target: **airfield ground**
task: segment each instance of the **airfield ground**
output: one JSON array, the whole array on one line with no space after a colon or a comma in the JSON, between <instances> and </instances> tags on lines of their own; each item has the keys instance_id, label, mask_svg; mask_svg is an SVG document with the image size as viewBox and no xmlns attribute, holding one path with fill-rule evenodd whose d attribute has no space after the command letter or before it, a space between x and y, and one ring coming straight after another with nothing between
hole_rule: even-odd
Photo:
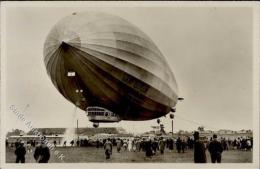
<instances>
[{"instance_id":1,"label":"airfield ground","mask_svg":"<svg viewBox=\"0 0 260 169\"><path fill-rule=\"evenodd\" d=\"M105 159L104 148L86 147L66 147L68 148L61 147L57 147L55 150L59 151L60 155L61 153L65 156L63 161L58 158L54 153L54 151L51 151L51 157L48 163L75 163L98 162L119 162L132 163L130 162L139 163L141 162L146 163L152 162L165 163L163 162L170 163L193 163L193 150L188 150L184 153L177 153L175 149L172 153L168 150L165 151L165 154L161 155L158 151L157 154L151 158L146 158L144 152L131 152L125 151L119 152L121 153L116 152L116 147L113 148L113 153L111 159L107 160ZM230 151L224 151L222 155L222 163L252 163L252 151L228 150ZM14 149L8 148L6 150L6 163L14 163L15 161ZM26 163L35 163L35 160L33 158L33 152L29 153L27 151L26 158ZM207 150L207 158L208 164L210 161L210 156Z\"/></svg>"}]
</instances>

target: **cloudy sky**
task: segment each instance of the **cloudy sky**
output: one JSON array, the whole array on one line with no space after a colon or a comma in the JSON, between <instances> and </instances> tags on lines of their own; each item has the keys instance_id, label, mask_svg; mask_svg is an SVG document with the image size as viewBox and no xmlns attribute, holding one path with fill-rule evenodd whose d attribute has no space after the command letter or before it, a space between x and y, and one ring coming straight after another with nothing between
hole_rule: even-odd
<instances>
[{"instance_id":1,"label":"cloudy sky","mask_svg":"<svg viewBox=\"0 0 260 169\"><path fill-rule=\"evenodd\" d=\"M200 124L206 128L215 130L222 129L252 129L253 114L252 103L252 14L251 8L194 8L152 7L146 8L142 7L128 8L61 8L23 7L17 8L13 7L6 10L6 37L5 41L6 47L6 106L14 105L19 111L23 112L27 121L32 121L34 127L67 127L76 126L75 119L79 119L79 126L84 127L91 127L92 123L88 119L83 111L78 109L76 113L76 118L73 117L74 106L65 99L54 87L46 72L43 60L43 44L48 33L54 24L62 18L75 12L91 11L99 11L111 13L121 17L136 25L152 39L167 59L175 75L179 89L179 95L185 98L184 102L179 102L177 106L176 118L174 120L174 131L183 130L195 130ZM138 122L127 121L111 124L101 124L100 126L111 126L122 127L131 132L141 132L150 130L152 125L157 125L155 118L154 120ZM7 108L5 117L6 129L19 128L26 130L25 125ZM165 126L167 131L171 131L171 121L168 116L160 118ZM28 103L30 107L23 111Z\"/></svg>"}]
</instances>

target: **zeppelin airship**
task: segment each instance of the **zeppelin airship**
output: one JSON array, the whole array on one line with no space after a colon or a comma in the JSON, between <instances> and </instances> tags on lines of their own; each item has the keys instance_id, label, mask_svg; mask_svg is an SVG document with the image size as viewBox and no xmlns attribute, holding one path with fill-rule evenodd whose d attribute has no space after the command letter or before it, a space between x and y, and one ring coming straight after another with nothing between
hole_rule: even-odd
<instances>
[{"instance_id":1,"label":"zeppelin airship","mask_svg":"<svg viewBox=\"0 0 260 169\"><path fill-rule=\"evenodd\" d=\"M84 12L82 13L74 13L62 19L54 25L47 36L44 45L44 60L47 72L52 82L58 91L69 101L87 113L89 120L95 123L104 122L117 122L121 120L140 121L158 118L167 114L176 106L178 100L177 85L175 78L165 58L153 41L143 32L137 27L123 18L111 14L96 12Z\"/></svg>"}]
</instances>

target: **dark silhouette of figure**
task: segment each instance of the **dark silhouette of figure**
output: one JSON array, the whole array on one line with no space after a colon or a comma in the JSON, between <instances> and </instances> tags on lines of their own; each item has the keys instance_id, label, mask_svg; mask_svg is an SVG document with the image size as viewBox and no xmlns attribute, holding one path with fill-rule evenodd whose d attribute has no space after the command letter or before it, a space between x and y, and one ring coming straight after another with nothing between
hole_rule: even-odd
<instances>
[{"instance_id":1,"label":"dark silhouette of figure","mask_svg":"<svg viewBox=\"0 0 260 169\"><path fill-rule=\"evenodd\" d=\"M117 150L117 152L120 152L121 150L122 145L122 141L118 138L116 142Z\"/></svg>"},{"instance_id":2,"label":"dark silhouette of figure","mask_svg":"<svg viewBox=\"0 0 260 169\"><path fill-rule=\"evenodd\" d=\"M146 140L144 147L145 147L146 157L151 157L153 155L152 148L152 142L150 138L147 142Z\"/></svg>"},{"instance_id":3,"label":"dark silhouette of figure","mask_svg":"<svg viewBox=\"0 0 260 169\"><path fill-rule=\"evenodd\" d=\"M164 142L163 138L160 138L159 145L160 153L163 154L164 154L165 146L165 140Z\"/></svg>"},{"instance_id":4,"label":"dark silhouette of figure","mask_svg":"<svg viewBox=\"0 0 260 169\"><path fill-rule=\"evenodd\" d=\"M221 163L221 158L223 150L222 144L218 141L217 140L217 135L214 134L213 136L213 140L210 143L208 149L210 153L211 157L211 162L214 163Z\"/></svg>"},{"instance_id":5,"label":"dark silhouette of figure","mask_svg":"<svg viewBox=\"0 0 260 169\"><path fill-rule=\"evenodd\" d=\"M74 140L73 139L70 143L72 148L74 145Z\"/></svg>"},{"instance_id":6,"label":"dark silhouette of figure","mask_svg":"<svg viewBox=\"0 0 260 169\"><path fill-rule=\"evenodd\" d=\"M168 142L169 146L169 150L172 151L173 150L174 142L172 138L170 138Z\"/></svg>"},{"instance_id":7,"label":"dark silhouette of figure","mask_svg":"<svg viewBox=\"0 0 260 169\"><path fill-rule=\"evenodd\" d=\"M176 145L178 153L180 153L181 152L182 142L179 136L176 142Z\"/></svg>"},{"instance_id":8,"label":"dark silhouette of figure","mask_svg":"<svg viewBox=\"0 0 260 169\"><path fill-rule=\"evenodd\" d=\"M199 132L194 132L194 162L197 163L206 163L207 159L206 161L205 147L203 143L199 140Z\"/></svg>"},{"instance_id":9,"label":"dark silhouette of figure","mask_svg":"<svg viewBox=\"0 0 260 169\"><path fill-rule=\"evenodd\" d=\"M141 151L145 152L146 150L145 151L145 146L146 142L144 138L143 138L140 143L140 151Z\"/></svg>"},{"instance_id":10,"label":"dark silhouette of figure","mask_svg":"<svg viewBox=\"0 0 260 169\"><path fill-rule=\"evenodd\" d=\"M186 148L186 143L184 139L182 140L181 141L181 145L182 153L184 153Z\"/></svg>"},{"instance_id":11,"label":"dark silhouette of figure","mask_svg":"<svg viewBox=\"0 0 260 169\"><path fill-rule=\"evenodd\" d=\"M25 163L25 158L26 150L24 146L24 142L22 140L19 144L18 142L17 145L15 152L16 158L16 163L21 163L19 162L24 163Z\"/></svg>"},{"instance_id":12,"label":"dark silhouette of figure","mask_svg":"<svg viewBox=\"0 0 260 169\"><path fill-rule=\"evenodd\" d=\"M41 163L48 163L48 162L50 158L50 151L49 149L43 141L41 144L42 145L40 145L35 148L34 157L36 161L36 162Z\"/></svg>"},{"instance_id":13,"label":"dark silhouette of figure","mask_svg":"<svg viewBox=\"0 0 260 169\"><path fill-rule=\"evenodd\" d=\"M152 142L152 149L154 156L159 148L159 145L157 141L157 140L154 139Z\"/></svg>"},{"instance_id":14,"label":"dark silhouette of figure","mask_svg":"<svg viewBox=\"0 0 260 169\"><path fill-rule=\"evenodd\" d=\"M193 149L193 146L194 142L193 144L193 138L192 140L189 136L187 140L187 145L189 149Z\"/></svg>"}]
</instances>

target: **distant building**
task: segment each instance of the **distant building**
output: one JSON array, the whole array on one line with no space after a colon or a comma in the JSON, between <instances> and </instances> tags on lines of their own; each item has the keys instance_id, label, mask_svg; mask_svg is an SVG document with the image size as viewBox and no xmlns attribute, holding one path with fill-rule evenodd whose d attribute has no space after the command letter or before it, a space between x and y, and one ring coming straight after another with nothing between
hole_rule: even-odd
<instances>
[{"instance_id":1,"label":"distant building","mask_svg":"<svg viewBox=\"0 0 260 169\"><path fill-rule=\"evenodd\" d=\"M101 127L97 128L78 128L78 131L75 127L75 134L91 136L99 133L116 134L127 134L127 133L123 128L109 127ZM63 135L65 133L66 129L67 128L38 128L36 129L44 135ZM32 131L30 131L26 134L28 135L32 135L35 133Z\"/></svg>"},{"instance_id":2,"label":"distant building","mask_svg":"<svg viewBox=\"0 0 260 169\"><path fill-rule=\"evenodd\" d=\"M40 141L40 137L36 135L36 131L40 133L47 138L50 143L54 143L54 139L57 143L57 144L61 144L65 136L66 128L38 128L31 131L30 131L26 133L24 132L21 134L20 130L12 130L16 132L12 133L8 132L7 138L9 143L13 143L17 141L17 140L21 140L25 141L25 142L34 140L38 143ZM112 135L110 136L117 137L129 137L133 136L133 135L126 132L123 128L109 127L108 128L104 127L101 127L97 128L81 128L75 129L75 139L79 138L80 139L87 139L102 133L103 134Z\"/></svg>"},{"instance_id":3,"label":"distant building","mask_svg":"<svg viewBox=\"0 0 260 169\"><path fill-rule=\"evenodd\" d=\"M226 130L222 129L216 132L219 134L233 134L233 131L231 130Z\"/></svg>"},{"instance_id":4,"label":"distant building","mask_svg":"<svg viewBox=\"0 0 260 169\"><path fill-rule=\"evenodd\" d=\"M100 134L104 136L105 135L112 137L130 137L134 136L133 134L126 132L126 130L122 128L110 127L101 127L97 128L77 128L79 129L74 128L75 132L74 135L75 139L79 138L80 139L86 139L98 137ZM216 131L208 130L200 131L200 136L209 140L213 135L213 134L217 134L219 138L224 138L234 140L232 139L243 138L253 137L253 133L252 130L243 130L235 131L223 129ZM181 130L175 133L161 133L161 126L152 126L152 130L139 135L141 136L148 137L162 136L178 138L176 137L193 137L193 131L187 131ZM65 136L66 128L38 128L34 130L36 130L43 134L52 144L55 139L58 144L60 144ZM7 138L10 143L17 141L17 139L21 139L25 141L35 140L39 142L39 137L35 135L34 131L30 131L26 133L17 129L15 129L7 133Z\"/></svg>"},{"instance_id":5,"label":"distant building","mask_svg":"<svg viewBox=\"0 0 260 169\"><path fill-rule=\"evenodd\" d=\"M237 138L240 137L244 138L253 137L253 133L252 130L242 130L236 131L230 130L223 129L216 131L208 130L200 131L200 136L205 138L209 139L214 135L212 134L217 134L219 138L223 138L230 139L232 140ZM179 137L183 136L188 137L193 137L193 131L189 131L179 130L178 132L171 134L173 133L168 133L169 136L172 136L176 138Z\"/></svg>"}]
</instances>

